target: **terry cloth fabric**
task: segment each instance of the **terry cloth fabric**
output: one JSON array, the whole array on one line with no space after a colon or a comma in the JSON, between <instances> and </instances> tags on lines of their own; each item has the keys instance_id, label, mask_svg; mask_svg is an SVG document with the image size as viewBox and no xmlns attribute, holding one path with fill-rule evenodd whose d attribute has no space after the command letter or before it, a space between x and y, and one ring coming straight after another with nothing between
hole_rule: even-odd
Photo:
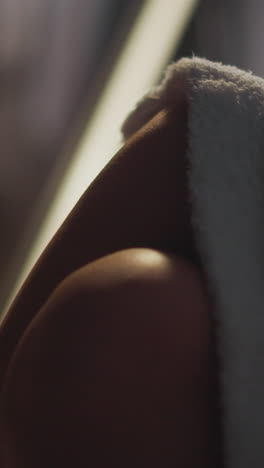
<instances>
[{"instance_id":1,"label":"terry cloth fabric","mask_svg":"<svg viewBox=\"0 0 264 468\"><path fill-rule=\"evenodd\" d=\"M192 208L192 220L199 249L212 293L216 299L217 344L221 365L220 386L224 433L225 466L229 468L264 468L264 462L264 80L233 66L228 66L197 57L185 58L169 65L162 82L143 97L124 122L122 130L124 141L160 110L172 106L178 82L184 80L188 99L188 155L190 166L188 177Z\"/></svg>"}]
</instances>

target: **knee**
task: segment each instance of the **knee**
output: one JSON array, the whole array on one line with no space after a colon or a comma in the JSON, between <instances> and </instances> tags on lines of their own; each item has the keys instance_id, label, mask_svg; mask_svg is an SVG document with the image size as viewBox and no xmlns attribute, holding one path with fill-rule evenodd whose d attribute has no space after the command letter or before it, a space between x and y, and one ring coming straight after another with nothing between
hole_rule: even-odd
<instances>
[{"instance_id":1,"label":"knee","mask_svg":"<svg viewBox=\"0 0 264 468\"><path fill-rule=\"evenodd\" d=\"M58 286L28 327L13 356L18 356L26 341L28 350L41 343L48 355L58 354L58 342L61 349L67 349L70 343L74 343L76 349L76 343L86 341L86 337L95 334L97 341L105 334L117 334L117 327L121 330L129 326L135 335L140 327L148 338L151 332L155 334L154 328L165 335L171 330L172 340L177 340L180 345L183 339L192 342L192 351L196 343L199 346L207 347L209 334L211 308L202 274L193 266L184 260L170 253L144 248L132 248L113 253L88 264L70 275ZM49 347L44 343L49 342Z\"/></svg>"},{"instance_id":2,"label":"knee","mask_svg":"<svg viewBox=\"0 0 264 468\"><path fill-rule=\"evenodd\" d=\"M55 292L55 296L61 296L70 300L81 298L103 297L104 293L133 294L136 290L142 295L151 293L152 296L165 292L175 299L186 296L186 298L195 295L197 304L207 301L204 278L198 268L180 257L171 253L148 248L128 248L130 249L121 250L100 258L92 262L77 270L67 277L59 286Z\"/></svg>"},{"instance_id":3,"label":"knee","mask_svg":"<svg viewBox=\"0 0 264 468\"><path fill-rule=\"evenodd\" d=\"M116 343L116 349L121 349L127 346L133 348L132 340L142 341L142 350L138 349L139 356L147 342L158 340L166 353L179 354L185 353L186 367L194 368L197 359L197 370L202 361L207 362L208 349L211 343L211 325L210 321L211 305L208 299L203 277L197 269L187 262L172 254L145 248L135 248L119 251L95 261L78 270L65 279L51 297L35 321L35 332L29 334L40 343L45 335L49 343L49 354L57 355L62 361L65 350L69 349L69 344L73 343L76 357L82 346L86 346L87 338L91 341L96 340L96 348L111 342ZM58 342L63 352L58 354Z\"/></svg>"},{"instance_id":4,"label":"knee","mask_svg":"<svg viewBox=\"0 0 264 468\"><path fill-rule=\"evenodd\" d=\"M35 323L51 323L54 331L56 323L61 340L63 336L63 330L71 330L73 323L76 330L82 329L86 332L100 318L102 325L110 320L128 322L132 313L135 321L139 313L141 320L152 321L157 317L164 322L171 321L171 325L178 330L185 327L193 332L192 340L197 336L199 341L208 335L211 307L208 297L204 278L196 267L177 256L170 253L146 248L132 248L113 253L88 264L72 273L58 286L36 318Z\"/></svg>"},{"instance_id":5,"label":"knee","mask_svg":"<svg viewBox=\"0 0 264 468\"><path fill-rule=\"evenodd\" d=\"M132 248L122 250L101 258L83 267L66 278L54 295L69 305L69 313L72 318L72 310L95 309L99 306L105 307L106 312L119 313L133 311L133 315L140 309L141 316L158 313L162 313L163 318L171 316L175 324L183 323L196 330L198 334L202 332L207 333L212 309L212 305L209 299L205 278L196 266L171 253L147 248Z\"/></svg>"},{"instance_id":6,"label":"knee","mask_svg":"<svg viewBox=\"0 0 264 468\"><path fill-rule=\"evenodd\" d=\"M2 401L4 401L2 423L7 445L16 450L25 459L39 460L40 448L48 438L50 446L56 439L56 449L60 455L73 443L73 454L80 454L86 459L87 429L92 423L92 429L89 433L90 446L104 443L106 453L112 453L113 448L107 445L113 423L117 429L113 447L126 446L130 443L125 437L127 430L132 436L140 428L150 453L155 443L172 450L175 438L175 425L161 424L161 419L172 418L167 412L166 400L173 404L176 394L196 392L198 386L204 387L207 373L208 333L207 315L208 309L200 275L193 267L173 255L149 249L127 249L102 258L86 266L67 277L50 298L26 332L16 351L7 379ZM17 417L26 424L26 431L17 427ZM185 418L190 406L188 401L183 408L182 417ZM153 421L153 407L157 415L155 424L148 421ZM175 419L179 418L178 406L175 410ZM31 466L43 466L34 462ZM74 434L77 427L78 437ZM60 434L59 441L55 434Z\"/></svg>"}]
</instances>

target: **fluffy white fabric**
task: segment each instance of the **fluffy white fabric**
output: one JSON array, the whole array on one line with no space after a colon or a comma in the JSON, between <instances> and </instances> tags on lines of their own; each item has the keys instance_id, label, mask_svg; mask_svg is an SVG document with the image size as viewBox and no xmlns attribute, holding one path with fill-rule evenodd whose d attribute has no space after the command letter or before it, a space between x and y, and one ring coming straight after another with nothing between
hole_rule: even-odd
<instances>
[{"instance_id":1,"label":"fluffy white fabric","mask_svg":"<svg viewBox=\"0 0 264 468\"><path fill-rule=\"evenodd\" d=\"M217 339L222 368L220 377L225 437L225 454L227 466L231 468L264 468L264 462L264 80L235 67L213 62L197 57L183 59L168 66L161 84L144 96L123 124L122 131L125 140L160 110L173 102L178 81L186 80L189 105L189 157L191 165L189 181L193 210L193 223L210 286L217 303L216 318L218 322Z\"/></svg>"}]
</instances>

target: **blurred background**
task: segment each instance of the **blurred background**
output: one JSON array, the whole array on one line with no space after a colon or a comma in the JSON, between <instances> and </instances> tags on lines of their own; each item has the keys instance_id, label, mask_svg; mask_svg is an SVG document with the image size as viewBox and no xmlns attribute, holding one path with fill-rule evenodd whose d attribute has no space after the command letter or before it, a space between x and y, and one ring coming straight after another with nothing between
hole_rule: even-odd
<instances>
[{"instance_id":1,"label":"blurred background","mask_svg":"<svg viewBox=\"0 0 264 468\"><path fill-rule=\"evenodd\" d=\"M152 86L160 80L166 65L184 56L197 55L252 71L259 76L264 76L264 62L262 58L262 48L264 17L264 3L259 0L135 0L0 0L0 259L0 314L4 312L38 257L80 196L97 174L120 147L120 125L137 100Z\"/></svg>"}]
</instances>

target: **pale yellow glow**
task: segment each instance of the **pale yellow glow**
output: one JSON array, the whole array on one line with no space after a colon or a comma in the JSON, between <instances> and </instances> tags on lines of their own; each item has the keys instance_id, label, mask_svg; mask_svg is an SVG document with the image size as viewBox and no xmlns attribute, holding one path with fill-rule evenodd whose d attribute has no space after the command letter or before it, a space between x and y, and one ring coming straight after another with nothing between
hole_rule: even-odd
<instances>
[{"instance_id":1,"label":"pale yellow glow","mask_svg":"<svg viewBox=\"0 0 264 468\"><path fill-rule=\"evenodd\" d=\"M199 0L149 0L144 3L141 14L127 41L99 102L80 143L77 151L62 181L59 182L56 196L47 214L24 267L12 293L9 304L39 256L49 241L88 186L120 147L120 127L129 111L133 108L138 99L142 97L159 78L161 73L168 63L178 44Z\"/></svg>"}]
</instances>

